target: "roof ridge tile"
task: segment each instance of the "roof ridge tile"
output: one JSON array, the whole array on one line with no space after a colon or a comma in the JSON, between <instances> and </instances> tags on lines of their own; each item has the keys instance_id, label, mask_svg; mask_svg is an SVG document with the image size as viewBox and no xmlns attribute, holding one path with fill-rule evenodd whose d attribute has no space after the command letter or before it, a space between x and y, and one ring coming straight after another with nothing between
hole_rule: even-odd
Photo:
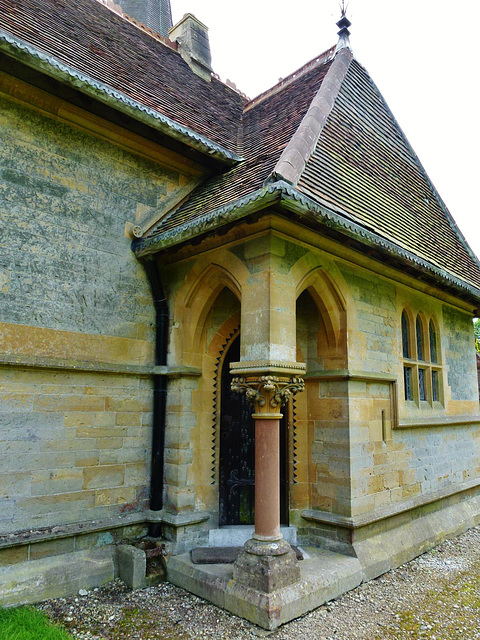
<instances>
[{"instance_id":1,"label":"roof ridge tile","mask_svg":"<svg viewBox=\"0 0 480 640\"><path fill-rule=\"evenodd\" d=\"M297 184L310 157L314 151L324 126L333 107L337 96L351 63L353 56L349 49L344 48L337 53L325 77L311 103L298 128L283 151L273 171L267 180L272 181L283 180L293 185Z\"/></svg>"},{"instance_id":2,"label":"roof ridge tile","mask_svg":"<svg viewBox=\"0 0 480 640\"><path fill-rule=\"evenodd\" d=\"M320 54L286 77L281 79L278 83L261 93L246 104L244 110L246 111L255 107L266 99L281 91L291 84L316 67L321 67L334 58L335 52L335 47L332 47L321 54Z\"/></svg>"}]
</instances>

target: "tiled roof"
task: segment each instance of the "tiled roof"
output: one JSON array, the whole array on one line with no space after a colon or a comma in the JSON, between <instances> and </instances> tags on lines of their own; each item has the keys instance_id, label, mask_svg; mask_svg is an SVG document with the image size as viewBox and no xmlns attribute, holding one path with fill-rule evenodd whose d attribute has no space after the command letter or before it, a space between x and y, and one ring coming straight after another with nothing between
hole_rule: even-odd
<instances>
[{"instance_id":1,"label":"tiled roof","mask_svg":"<svg viewBox=\"0 0 480 640\"><path fill-rule=\"evenodd\" d=\"M243 128L244 144L242 154L245 160L229 171L211 179L205 184L199 187L186 204L163 219L159 225L150 232L153 236L158 229L164 232L194 219L200 214L217 208L260 188L271 173L279 157L298 127L316 93L321 85L331 63L333 50L330 50L281 82L280 85L260 96L250 103L245 110Z\"/></svg>"},{"instance_id":2,"label":"tiled roof","mask_svg":"<svg viewBox=\"0 0 480 640\"><path fill-rule=\"evenodd\" d=\"M436 266L480 288L480 270L478 262L469 249L449 213L429 180L427 175L376 87L363 67L353 60L338 93L335 103L314 151L297 184L298 190L313 199L341 210L355 222Z\"/></svg>"},{"instance_id":3,"label":"tiled roof","mask_svg":"<svg viewBox=\"0 0 480 640\"><path fill-rule=\"evenodd\" d=\"M67 65L183 125L233 152L238 151L242 112L246 99L215 78L209 83L195 75L178 53L95 0L0 0L0 29Z\"/></svg>"}]
</instances>

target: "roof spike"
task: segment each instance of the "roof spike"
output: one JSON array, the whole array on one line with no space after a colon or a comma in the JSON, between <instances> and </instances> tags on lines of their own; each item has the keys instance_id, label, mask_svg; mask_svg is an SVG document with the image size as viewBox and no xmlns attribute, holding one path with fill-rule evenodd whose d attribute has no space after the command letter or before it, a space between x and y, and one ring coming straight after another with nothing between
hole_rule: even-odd
<instances>
[{"instance_id":1,"label":"roof spike","mask_svg":"<svg viewBox=\"0 0 480 640\"><path fill-rule=\"evenodd\" d=\"M345 0L342 0L341 7L341 16L340 20L336 23L339 28L338 34L339 38L335 51L336 53L342 49L346 48L351 49L350 43L349 39L350 33L348 29L351 25L350 21L346 15L346 11L349 6L345 7Z\"/></svg>"}]
</instances>

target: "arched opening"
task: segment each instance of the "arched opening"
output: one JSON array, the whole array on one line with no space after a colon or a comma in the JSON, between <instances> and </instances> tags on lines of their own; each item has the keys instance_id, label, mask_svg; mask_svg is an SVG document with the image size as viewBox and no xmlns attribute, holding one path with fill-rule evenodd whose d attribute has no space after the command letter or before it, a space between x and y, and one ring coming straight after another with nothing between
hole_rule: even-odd
<instances>
[{"instance_id":1,"label":"arched opening","mask_svg":"<svg viewBox=\"0 0 480 640\"><path fill-rule=\"evenodd\" d=\"M293 465L292 510L298 510L308 508L331 512L346 513L344 496L348 493L349 471L347 380L342 379L342 370L347 369L346 312L334 288L322 274L317 273L316 278L312 277L308 287L302 289L296 303L297 360L306 362L305 390L294 399L295 415L293 434ZM338 377L330 376L337 371Z\"/></svg>"},{"instance_id":2,"label":"arched opening","mask_svg":"<svg viewBox=\"0 0 480 640\"><path fill-rule=\"evenodd\" d=\"M221 372L220 433L219 490L219 525L254 525L255 440L253 410L246 399L245 395L231 391L230 363L240 361L240 336L237 336L231 343L224 357ZM280 514L281 524L288 524L288 494L287 417L288 411L285 407L283 411L284 416L280 422Z\"/></svg>"}]
</instances>

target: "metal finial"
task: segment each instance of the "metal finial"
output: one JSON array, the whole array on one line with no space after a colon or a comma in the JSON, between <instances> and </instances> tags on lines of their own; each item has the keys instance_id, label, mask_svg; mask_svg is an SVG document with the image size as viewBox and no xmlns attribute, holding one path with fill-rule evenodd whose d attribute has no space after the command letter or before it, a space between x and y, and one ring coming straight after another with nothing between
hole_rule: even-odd
<instances>
[{"instance_id":1,"label":"metal finial","mask_svg":"<svg viewBox=\"0 0 480 640\"><path fill-rule=\"evenodd\" d=\"M336 52L344 48L350 48L350 44L349 39L350 33L348 29L351 25L350 20L346 16L346 11L349 6L345 7L345 0L342 0L341 5L341 16L340 20L336 23L339 28L338 34L339 38L336 49Z\"/></svg>"}]
</instances>

